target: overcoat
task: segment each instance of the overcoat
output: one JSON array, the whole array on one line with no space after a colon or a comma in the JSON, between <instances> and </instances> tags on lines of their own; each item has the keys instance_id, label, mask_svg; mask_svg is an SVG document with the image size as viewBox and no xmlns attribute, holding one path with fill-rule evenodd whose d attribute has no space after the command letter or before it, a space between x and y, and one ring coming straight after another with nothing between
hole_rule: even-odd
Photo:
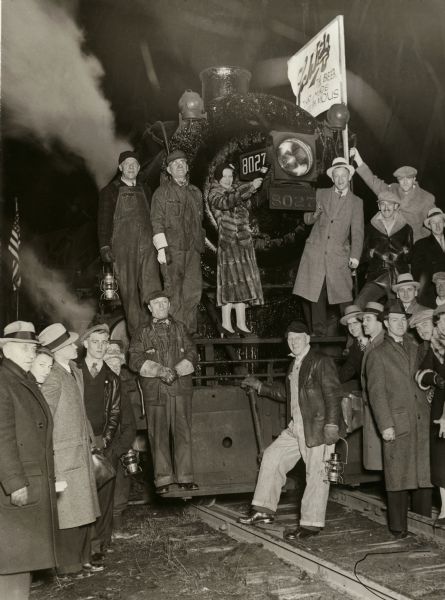
<instances>
[{"instance_id":1,"label":"overcoat","mask_svg":"<svg viewBox=\"0 0 445 600\"><path fill-rule=\"evenodd\" d=\"M306 224L314 223L312 230L306 242L299 267L294 287L293 293L312 302L317 302L325 279L329 304L336 304L353 301L351 271L348 265L350 257L359 261L362 253L364 233L363 201L349 190L346 195L339 197L333 188L318 189L316 193L316 201L323 211L319 218L314 222L312 213L305 213L305 220Z\"/></svg>"},{"instance_id":2,"label":"overcoat","mask_svg":"<svg viewBox=\"0 0 445 600\"><path fill-rule=\"evenodd\" d=\"M390 191L394 193L398 196L400 203L400 212L404 217L413 230L413 236L414 242L429 235L428 231L423 225L423 221L427 216L428 212L435 204L435 199L432 194L424 190L417 184L407 193L402 190L398 182L388 184L374 175L368 166L364 163L355 170L370 188L377 196L384 191Z\"/></svg>"},{"instance_id":3,"label":"overcoat","mask_svg":"<svg viewBox=\"0 0 445 600\"><path fill-rule=\"evenodd\" d=\"M306 447L313 447L327 443L324 436L324 426L328 424L338 425L339 429L339 436L344 437L346 430L341 408L342 387L338 379L337 370L332 359L321 355L311 349L303 359L300 369L298 386L299 392L298 402L302 416ZM285 386L280 382L269 384L262 384L260 394L286 403L286 415L288 423L292 419L291 404L291 393L289 377L293 368L294 360L288 372Z\"/></svg>"},{"instance_id":4,"label":"overcoat","mask_svg":"<svg viewBox=\"0 0 445 600\"><path fill-rule=\"evenodd\" d=\"M370 470L383 470L382 439L377 429L374 417L372 413L367 394L366 363L370 353L383 342L385 335L383 328L380 333L372 340L370 340L364 352L361 367L361 381L363 404L363 464L365 469Z\"/></svg>"},{"instance_id":5,"label":"overcoat","mask_svg":"<svg viewBox=\"0 0 445 600\"><path fill-rule=\"evenodd\" d=\"M94 522L100 514L91 454L90 432L85 410L83 395L83 381L82 374L74 362L70 363L72 374L59 364L55 362L49 375L42 387L42 392L50 407L54 422L54 456L56 479L67 482L67 487L62 493L58 494L57 505L59 520L59 527L63 529L76 527Z\"/></svg>"},{"instance_id":6,"label":"overcoat","mask_svg":"<svg viewBox=\"0 0 445 600\"><path fill-rule=\"evenodd\" d=\"M424 392L419 389L414 380L417 369L417 345L406 334L403 339L403 346L395 342L390 336L386 336L379 348L370 352L365 365L368 397L380 435L386 428L395 427L395 441L383 441L383 467L386 491L400 491L427 487L431 487L429 445L429 406Z\"/></svg>"},{"instance_id":7,"label":"overcoat","mask_svg":"<svg viewBox=\"0 0 445 600\"><path fill-rule=\"evenodd\" d=\"M0 370L0 575L51 568L56 565L54 535L57 528L57 516L52 441L53 422L50 411L34 379L12 361L4 358ZM11 504L11 493L26 486L28 487L29 503L21 508Z\"/></svg>"},{"instance_id":8,"label":"overcoat","mask_svg":"<svg viewBox=\"0 0 445 600\"><path fill-rule=\"evenodd\" d=\"M421 284L419 295L420 302L430 308L436 308L436 293L435 286L432 282L432 277L435 272L445 271L445 253L434 235L431 234L427 237L419 240L414 246L411 266L414 279Z\"/></svg>"}]
</instances>

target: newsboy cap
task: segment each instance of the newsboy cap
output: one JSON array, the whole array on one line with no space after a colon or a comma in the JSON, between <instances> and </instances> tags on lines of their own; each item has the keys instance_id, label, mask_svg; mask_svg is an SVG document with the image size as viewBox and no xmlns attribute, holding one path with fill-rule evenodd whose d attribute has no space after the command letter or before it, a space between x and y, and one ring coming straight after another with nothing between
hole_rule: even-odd
<instances>
[{"instance_id":1,"label":"newsboy cap","mask_svg":"<svg viewBox=\"0 0 445 600\"><path fill-rule=\"evenodd\" d=\"M183 159L187 160L187 157L185 153L181 150L178 149L171 152L167 155L166 162L168 166L171 162L172 162L179 159Z\"/></svg>"},{"instance_id":2,"label":"newsboy cap","mask_svg":"<svg viewBox=\"0 0 445 600\"><path fill-rule=\"evenodd\" d=\"M290 333L304 333L308 335L310 335L308 325L307 327L306 323L300 320L295 320L290 323L287 328L285 334L286 338Z\"/></svg>"},{"instance_id":3,"label":"newsboy cap","mask_svg":"<svg viewBox=\"0 0 445 600\"><path fill-rule=\"evenodd\" d=\"M394 171L393 176L396 178L410 177L414 177L417 175L417 171L414 167L408 166L403 166L401 167L400 167Z\"/></svg>"},{"instance_id":4,"label":"newsboy cap","mask_svg":"<svg viewBox=\"0 0 445 600\"><path fill-rule=\"evenodd\" d=\"M127 150L120 153L118 161L118 165L121 165L125 160L129 158L133 158L137 160L140 164L140 160L138 155L135 151Z\"/></svg>"},{"instance_id":5,"label":"newsboy cap","mask_svg":"<svg viewBox=\"0 0 445 600\"><path fill-rule=\"evenodd\" d=\"M394 193L389 190L386 190L378 194L378 202L384 201L387 202L400 204L400 200L398 196Z\"/></svg>"},{"instance_id":6,"label":"newsboy cap","mask_svg":"<svg viewBox=\"0 0 445 600\"><path fill-rule=\"evenodd\" d=\"M162 290L157 290L153 292L146 298L145 302L148 304L152 301L158 298L165 298L170 299L171 296L169 292Z\"/></svg>"},{"instance_id":7,"label":"newsboy cap","mask_svg":"<svg viewBox=\"0 0 445 600\"><path fill-rule=\"evenodd\" d=\"M104 333L109 335L110 331L108 324L104 323L100 324L97 324L91 327L84 332L79 338L79 342L80 344L87 340L93 333Z\"/></svg>"},{"instance_id":8,"label":"newsboy cap","mask_svg":"<svg viewBox=\"0 0 445 600\"><path fill-rule=\"evenodd\" d=\"M445 280L445 272L441 272L441 271L433 274L432 278L432 282L435 283L440 280Z\"/></svg>"},{"instance_id":9,"label":"newsboy cap","mask_svg":"<svg viewBox=\"0 0 445 600\"><path fill-rule=\"evenodd\" d=\"M416 327L419 324L429 320L432 320L433 314L433 309L424 309L417 312L413 314L409 320L409 327L412 328Z\"/></svg>"}]
</instances>

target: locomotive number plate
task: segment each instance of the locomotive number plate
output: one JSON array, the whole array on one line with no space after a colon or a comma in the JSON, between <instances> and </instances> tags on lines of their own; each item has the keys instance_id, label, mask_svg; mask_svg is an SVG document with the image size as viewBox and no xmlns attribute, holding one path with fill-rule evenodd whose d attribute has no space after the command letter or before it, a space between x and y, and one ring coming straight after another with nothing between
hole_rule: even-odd
<instances>
[{"instance_id":1,"label":"locomotive number plate","mask_svg":"<svg viewBox=\"0 0 445 600\"><path fill-rule=\"evenodd\" d=\"M260 149L252 152L241 154L239 158L239 179L245 181L250 181L262 175L261 169L266 166L266 153L265 149Z\"/></svg>"},{"instance_id":2,"label":"locomotive number plate","mask_svg":"<svg viewBox=\"0 0 445 600\"><path fill-rule=\"evenodd\" d=\"M271 186L269 190L269 208L277 210L310 211L314 211L316 207L316 190L311 188L292 186L275 187Z\"/></svg>"}]
</instances>

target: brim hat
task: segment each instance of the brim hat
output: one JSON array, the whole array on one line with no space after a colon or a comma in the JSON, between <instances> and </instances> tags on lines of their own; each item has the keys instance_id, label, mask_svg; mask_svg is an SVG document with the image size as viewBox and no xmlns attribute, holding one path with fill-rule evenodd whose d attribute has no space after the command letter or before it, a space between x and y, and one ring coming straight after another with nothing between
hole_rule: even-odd
<instances>
[{"instance_id":1,"label":"brim hat","mask_svg":"<svg viewBox=\"0 0 445 600\"><path fill-rule=\"evenodd\" d=\"M40 332L39 339L41 344L52 352L55 352L77 341L79 337L77 333L68 331L62 323L56 323L50 325Z\"/></svg>"},{"instance_id":2,"label":"brim hat","mask_svg":"<svg viewBox=\"0 0 445 600\"><path fill-rule=\"evenodd\" d=\"M168 165L175 160L182 159L188 160L187 159L187 155L181 150L174 150L168 154L166 160L166 164Z\"/></svg>"},{"instance_id":3,"label":"brim hat","mask_svg":"<svg viewBox=\"0 0 445 600\"><path fill-rule=\"evenodd\" d=\"M437 207L435 207L429 210L426 218L423 223L425 227L426 228L431 230L430 222L432 218L440 215L445 222L445 215L441 209Z\"/></svg>"},{"instance_id":4,"label":"brim hat","mask_svg":"<svg viewBox=\"0 0 445 600\"><path fill-rule=\"evenodd\" d=\"M148 304L152 301L158 298L164 297L170 299L171 297L170 293L166 291L162 290L156 290L151 293L145 300L146 304Z\"/></svg>"},{"instance_id":5,"label":"brim hat","mask_svg":"<svg viewBox=\"0 0 445 600\"><path fill-rule=\"evenodd\" d=\"M341 317L340 322L342 325L346 326L351 319L354 318L361 319L363 315L363 311L362 310L359 306L355 305L350 305L345 308L345 312L344 316Z\"/></svg>"},{"instance_id":6,"label":"brim hat","mask_svg":"<svg viewBox=\"0 0 445 600\"><path fill-rule=\"evenodd\" d=\"M362 312L362 316L366 314L373 314L379 317L383 315L384 311L384 307L381 303L371 301L366 304L366 305Z\"/></svg>"},{"instance_id":7,"label":"brim hat","mask_svg":"<svg viewBox=\"0 0 445 600\"><path fill-rule=\"evenodd\" d=\"M91 334L95 332L105 333L109 335L110 334L110 330L108 324L104 323L100 324L98 324L93 326L85 331L79 338L78 340L79 344L81 344L90 337Z\"/></svg>"},{"instance_id":8,"label":"brim hat","mask_svg":"<svg viewBox=\"0 0 445 600\"><path fill-rule=\"evenodd\" d=\"M331 167L327 169L326 173L333 181L333 173L335 169L340 168L345 168L349 171L350 177L351 179L355 172L355 171L354 167L347 162L344 158L340 157L333 159L332 165Z\"/></svg>"},{"instance_id":9,"label":"brim hat","mask_svg":"<svg viewBox=\"0 0 445 600\"><path fill-rule=\"evenodd\" d=\"M308 335L310 335L308 326L307 326L305 322L299 320L295 320L290 323L287 328L285 332L285 337L286 337L291 333L304 333Z\"/></svg>"},{"instance_id":10,"label":"brim hat","mask_svg":"<svg viewBox=\"0 0 445 600\"><path fill-rule=\"evenodd\" d=\"M424 309L419 311L412 315L412 316L409 320L409 327L412 328L416 327L417 325L421 323L432 319L434 311L433 309Z\"/></svg>"},{"instance_id":11,"label":"brim hat","mask_svg":"<svg viewBox=\"0 0 445 600\"><path fill-rule=\"evenodd\" d=\"M433 274L432 278L432 282L435 284L437 281L441 280L445 280L445 272L441 272L441 271Z\"/></svg>"},{"instance_id":12,"label":"brim hat","mask_svg":"<svg viewBox=\"0 0 445 600\"><path fill-rule=\"evenodd\" d=\"M397 283L392 286L392 291L397 292L398 290L399 289L408 285L413 285L417 290L420 286L420 282L414 281L413 276L409 273L403 273L398 276Z\"/></svg>"},{"instance_id":13,"label":"brim hat","mask_svg":"<svg viewBox=\"0 0 445 600\"><path fill-rule=\"evenodd\" d=\"M137 160L140 165L140 161L139 156L136 152L129 150L127 150L120 153L118 161L118 165L120 166L125 160L129 158L133 158Z\"/></svg>"},{"instance_id":14,"label":"brim hat","mask_svg":"<svg viewBox=\"0 0 445 600\"><path fill-rule=\"evenodd\" d=\"M399 204L400 206L400 198L395 194L389 190L386 190L378 194L378 197L377 202L383 201L388 202L395 204Z\"/></svg>"},{"instance_id":15,"label":"brim hat","mask_svg":"<svg viewBox=\"0 0 445 600\"><path fill-rule=\"evenodd\" d=\"M0 347L3 347L7 342L22 343L28 343L39 344L40 342L36 334L34 325L30 322L20 321L15 321L5 325L3 336L0 340Z\"/></svg>"},{"instance_id":16,"label":"brim hat","mask_svg":"<svg viewBox=\"0 0 445 600\"><path fill-rule=\"evenodd\" d=\"M393 176L398 179L400 178L407 177L414 177L417 175L417 171L414 167L408 166L404 166L400 167L394 171Z\"/></svg>"},{"instance_id":17,"label":"brim hat","mask_svg":"<svg viewBox=\"0 0 445 600\"><path fill-rule=\"evenodd\" d=\"M387 319L390 314L397 314L402 315L406 317L407 316L405 311L401 303L396 301L397 302L392 302L385 310L384 314L384 318Z\"/></svg>"}]
</instances>

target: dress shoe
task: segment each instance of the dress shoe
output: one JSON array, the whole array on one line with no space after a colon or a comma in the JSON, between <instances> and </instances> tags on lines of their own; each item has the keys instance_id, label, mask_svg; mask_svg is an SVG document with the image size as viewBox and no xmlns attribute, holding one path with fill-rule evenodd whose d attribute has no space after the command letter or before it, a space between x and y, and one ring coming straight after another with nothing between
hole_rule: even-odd
<instances>
[{"instance_id":1,"label":"dress shoe","mask_svg":"<svg viewBox=\"0 0 445 600\"><path fill-rule=\"evenodd\" d=\"M178 485L179 489L183 490L192 491L199 490L199 486L195 483L194 482L191 482L187 483L179 483Z\"/></svg>"},{"instance_id":2,"label":"dress shoe","mask_svg":"<svg viewBox=\"0 0 445 600\"><path fill-rule=\"evenodd\" d=\"M156 488L156 493L161 495L164 494L168 493L170 485L165 485L164 486L160 486Z\"/></svg>"},{"instance_id":3,"label":"dress shoe","mask_svg":"<svg viewBox=\"0 0 445 600\"><path fill-rule=\"evenodd\" d=\"M91 559L91 563L94 564L100 563L104 560L105 556L106 555L102 552L96 552L92 554Z\"/></svg>"},{"instance_id":4,"label":"dress shoe","mask_svg":"<svg viewBox=\"0 0 445 600\"><path fill-rule=\"evenodd\" d=\"M250 516L240 517L238 519L238 523L246 525L254 525L258 523L272 523L274 520L274 515L269 513L260 512L256 511L258 512L253 512Z\"/></svg>"},{"instance_id":5,"label":"dress shoe","mask_svg":"<svg viewBox=\"0 0 445 600\"><path fill-rule=\"evenodd\" d=\"M408 536L408 532L406 531L391 531L392 535L394 538L395 539L403 539L407 537Z\"/></svg>"},{"instance_id":6,"label":"dress shoe","mask_svg":"<svg viewBox=\"0 0 445 600\"><path fill-rule=\"evenodd\" d=\"M319 535L320 529L311 529L304 527L298 527L297 529L284 533L283 537L285 541L294 541L298 539L303 539L314 536Z\"/></svg>"},{"instance_id":7,"label":"dress shoe","mask_svg":"<svg viewBox=\"0 0 445 600\"><path fill-rule=\"evenodd\" d=\"M82 565L82 568L85 572L90 573L96 573L100 572L104 570L104 566L102 565L96 565L89 562Z\"/></svg>"}]
</instances>

